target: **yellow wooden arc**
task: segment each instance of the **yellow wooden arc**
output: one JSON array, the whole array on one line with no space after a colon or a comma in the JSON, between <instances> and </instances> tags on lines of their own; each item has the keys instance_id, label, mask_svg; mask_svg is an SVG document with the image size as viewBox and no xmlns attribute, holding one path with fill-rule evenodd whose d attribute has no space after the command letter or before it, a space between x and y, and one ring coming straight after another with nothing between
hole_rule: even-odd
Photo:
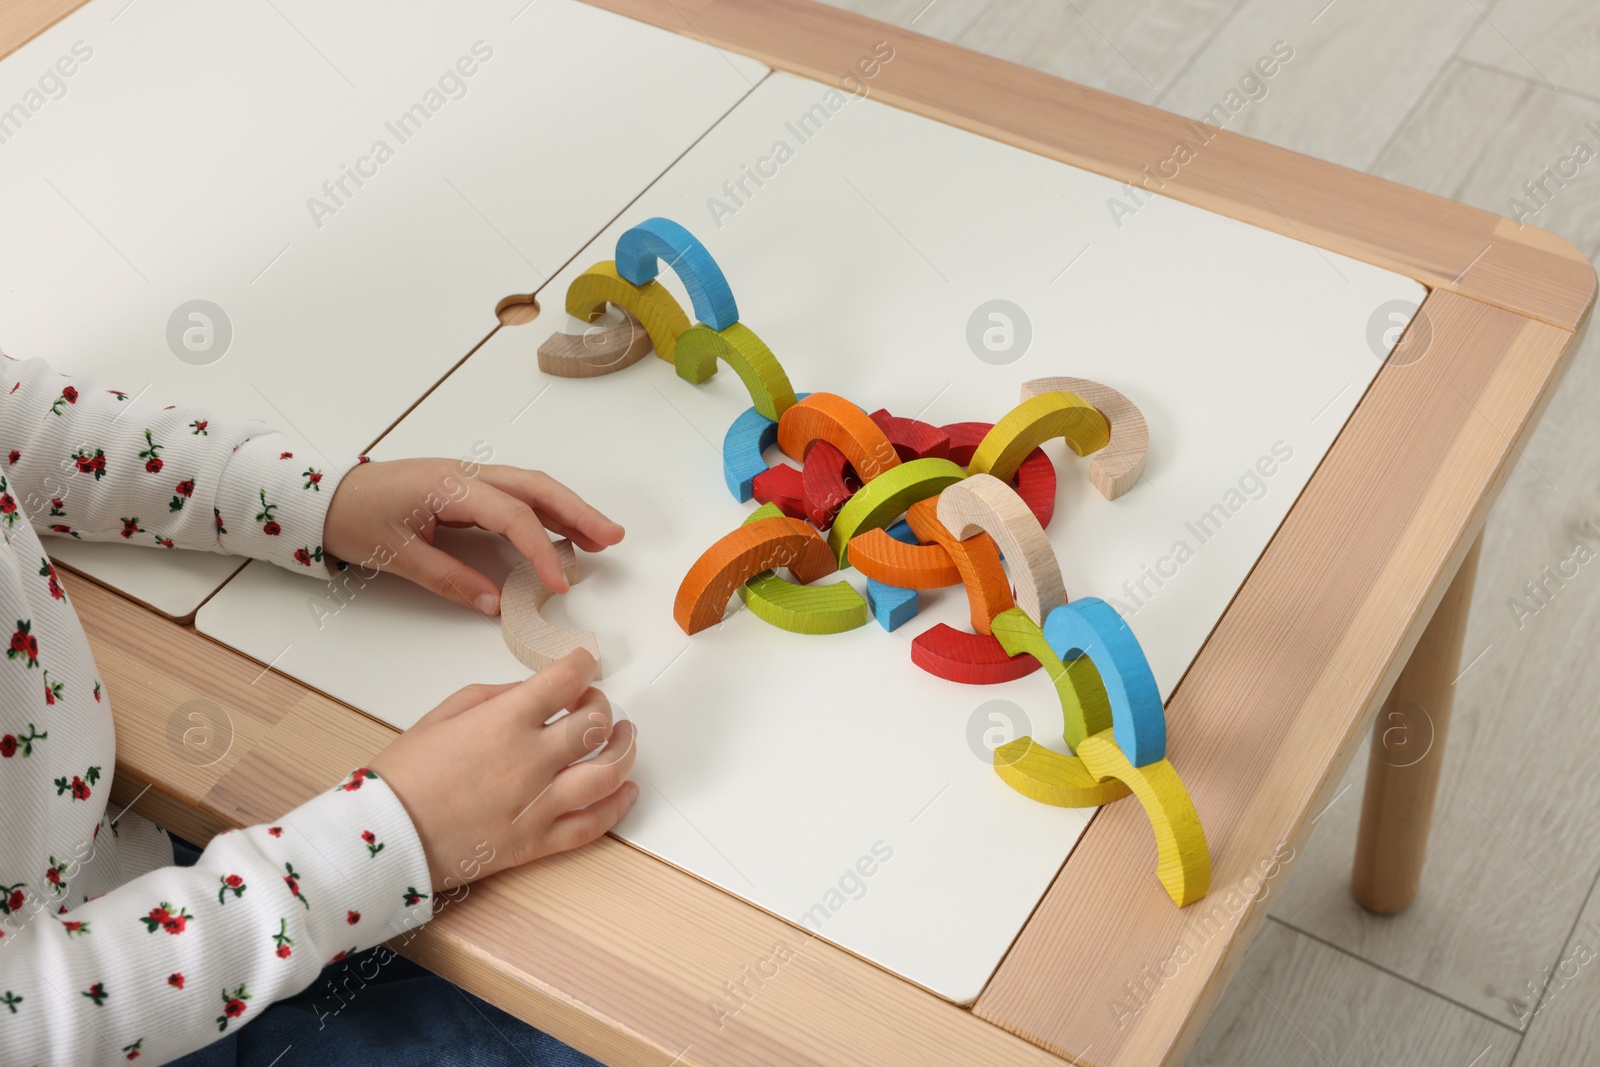
<instances>
[{"instance_id":1,"label":"yellow wooden arc","mask_svg":"<svg viewBox=\"0 0 1600 1067\"><path fill-rule=\"evenodd\" d=\"M1052 438L1062 437L1077 455L1087 455L1104 447L1110 441L1110 428L1105 416L1086 400L1069 392L1040 393L1016 406L989 430L977 447L968 466L969 474L988 473L1008 485L1023 461L1033 450Z\"/></svg>"},{"instance_id":2,"label":"yellow wooden arc","mask_svg":"<svg viewBox=\"0 0 1600 1067\"><path fill-rule=\"evenodd\" d=\"M719 358L729 364L741 378L758 413L775 423L796 401L796 396L786 372L765 343L743 323L735 323L719 332L702 323L692 327L678 337L674 360L678 376L698 385L715 375Z\"/></svg>"},{"instance_id":3,"label":"yellow wooden arc","mask_svg":"<svg viewBox=\"0 0 1600 1067\"><path fill-rule=\"evenodd\" d=\"M1206 837L1188 792L1169 760L1164 759L1136 768L1123 753L1109 730L1087 737L1076 750L1084 766L1096 780L1116 779L1125 783L1140 800L1151 823L1158 851L1157 875L1176 905L1182 908L1205 896L1210 887L1211 863Z\"/></svg>"},{"instance_id":4,"label":"yellow wooden arc","mask_svg":"<svg viewBox=\"0 0 1600 1067\"><path fill-rule=\"evenodd\" d=\"M1074 808L1103 806L1130 794L1130 788L1118 779L1096 780L1079 757L1066 755L1047 748L1025 735L994 750L994 767L999 777L1015 790L1035 801L1054 806Z\"/></svg>"},{"instance_id":5,"label":"yellow wooden arc","mask_svg":"<svg viewBox=\"0 0 1600 1067\"><path fill-rule=\"evenodd\" d=\"M643 324L659 358L674 364L678 338L691 327L689 319L670 292L656 280L637 287L617 274L614 261L600 261L573 280L566 294L566 310L569 315L591 322L604 312L606 303L613 304L631 313Z\"/></svg>"}]
</instances>

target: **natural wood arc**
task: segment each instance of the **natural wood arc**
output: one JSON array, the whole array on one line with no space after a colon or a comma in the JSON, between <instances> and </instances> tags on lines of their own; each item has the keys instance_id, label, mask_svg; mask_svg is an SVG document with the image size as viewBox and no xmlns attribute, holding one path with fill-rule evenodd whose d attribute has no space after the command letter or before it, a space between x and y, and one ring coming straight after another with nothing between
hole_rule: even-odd
<instances>
[{"instance_id":1,"label":"natural wood arc","mask_svg":"<svg viewBox=\"0 0 1600 1067\"><path fill-rule=\"evenodd\" d=\"M1020 400L1027 400L1042 393L1062 391L1079 395L1097 408L1110 424L1110 439L1108 445L1090 457L1090 479L1102 496L1112 501L1136 485L1144 469L1149 442L1148 426L1141 411L1121 392L1096 382L1075 377L1047 377L1024 382L1020 391Z\"/></svg>"},{"instance_id":2,"label":"natural wood arc","mask_svg":"<svg viewBox=\"0 0 1600 1067\"><path fill-rule=\"evenodd\" d=\"M1182 1064L1275 895L1246 890L1286 865L1366 737L1374 712L1475 538L1566 362L1573 334L1451 293L1435 292L1425 304L1436 338L1425 359L1382 369L1167 704L1170 754L1206 823L1215 886L1208 900L1179 912L1155 883L1128 878L1128 864L1154 864L1144 813L1121 803L1101 810L974 1007L976 1014L1066 1056L1092 1045L1094 1064ZM1143 1008L1127 1000L1121 984L1147 964L1157 972L1182 942L1189 957Z\"/></svg>"},{"instance_id":3,"label":"natural wood arc","mask_svg":"<svg viewBox=\"0 0 1600 1067\"><path fill-rule=\"evenodd\" d=\"M595 324L580 334L553 333L537 349L537 363L541 372L559 377L574 378L592 378L612 373L635 364L652 350L652 342L642 323L631 313L624 311L621 323Z\"/></svg>"},{"instance_id":4,"label":"natural wood arc","mask_svg":"<svg viewBox=\"0 0 1600 1067\"><path fill-rule=\"evenodd\" d=\"M543 618L542 609L555 594L540 578L531 561L521 561L508 575L501 592L501 629L506 645L519 661L535 671L542 670L577 648L585 648L596 661L598 678L601 661L600 651L595 633L556 626ZM553 542L570 588L581 580L573 544L568 539L559 539Z\"/></svg>"},{"instance_id":5,"label":"natural wood arc","mask_svg":"<svg viewBox=\"0 0 1600 1067\"><path fill-rule=\"evenodd\" d=\"M1595 300L1596 274L1583 253L1556 235L1488 212L1348 169L1148 106L809 0L588 0L591 4L756 58L772 67L836 85L862 56L863 42L887 41L896 51L871 82L871 98L893 106L1414 278L1433 290L1452 292L1574 332ZM1147 173L1180 142L1204 145L1172 180L1152 179Z\"/></svg>"},{"instance_id":6,"label":"natural wood arc","mask_svg":"<svg viewBox=\"0 0 1600 1067\"><path fill-rule=\"evenodd\" d=\"M1062 1067L1057 1058L800 929L609 836L583 849L529 864L449 895L434 921L389 943L402 954L590 1055L626 1067L712 1067L758 1062L775 1067L878 1067L904 1058L914 1033L919 1062L936 1067ZM383 749L398 731L88 581L64 574L69 597L83 619L116 722L118 756L111 797L199 844L225 829L271 821L321 792ZM179 757L167 735L174 711L202 699L224 712L234 734L227 753L215 763L199 767ZM742 1006L735 1025L707 1009L722 984L782 945L782 977Z\"/></svg>"},{"instance_id":7,"label":"natural wood arc","mask_svg":"<svg viewBox=\"0 0 1600 1067\"><path fill-rule=\"evenodd\" d=\"M1397 914L1410 906L1419 891L1439 780L1482 541L1481 533L1465 558L1384 703L1373 729L1366 784L1352 879L1352 894L1364 908L1382 914Z\"/></svg>"},{"instance_id":8,"label":"natural wood arc","mask_svg":"<svg viewBox=\"0 0 1600 1067\"><path fill-rule=\"evenodd\" d=\"M949 486L937 497L937 518L959 540L984 531L994 538L1008 565L1016 605L1034 622L1041 624L1050 611L1066 603L1067 597L1055 552L1041 525L1018 494L1006 484L990 475L978 474Z\"/></svg>"}]
</instances>

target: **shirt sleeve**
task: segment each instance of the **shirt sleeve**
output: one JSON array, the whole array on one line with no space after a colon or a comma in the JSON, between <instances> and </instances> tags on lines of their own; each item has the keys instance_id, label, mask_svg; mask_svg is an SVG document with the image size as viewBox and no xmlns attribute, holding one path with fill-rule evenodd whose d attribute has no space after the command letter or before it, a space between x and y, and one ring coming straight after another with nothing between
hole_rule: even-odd
<instances>
[{"instance_id":1,"label":"shirt sleeve","mask_svg":"<svg viewBox=\"0 0 1600 1067\"><path fill-rule=\"evenodd\" d=\"M322 549L322 534L328 505L343 475L364 458L313 459L268 425L252 420L220 420L200 407L161 407L97 385L91 378L55 374L43 360L20 360L0 359L0 523L15 524L26 514L40 534L127 543L162 549L181 548L248 556L299 572L327 576L335 566Z\"/></svg>"},{"instance_id":2,"label":"shirt sleeve","mask_svg":"<svg viewBox=\"0 0 1600 1067\"><path fill-rule=\"evenodd\" d=\"M326 965L413 929L431 918L433 904L425 855L407 811L388 785L364 767L351 773L341 785L295 809L274 824L227 832L214 839L194 866L157 869L59 916L41 912L0 934L0 1062L95 1064L139 1059L159 1063L186 1054L253 1020L271 1003L308 988Z\"/></svg>"}]
</instances>

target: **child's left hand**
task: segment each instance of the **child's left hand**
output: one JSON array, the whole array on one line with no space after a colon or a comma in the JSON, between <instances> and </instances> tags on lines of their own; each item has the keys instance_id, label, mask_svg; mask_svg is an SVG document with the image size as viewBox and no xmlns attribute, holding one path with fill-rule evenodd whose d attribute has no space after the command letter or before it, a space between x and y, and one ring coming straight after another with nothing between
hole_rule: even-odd
<instances>
[{"instance_id":1,"label":"child's left hand","mask_svg":"<svg viewBox=\"0 0 1600 1067\"><path fill-rule=\"evenodd\" d=\"M545 584L558 593L569 589L547 529L569 539L584 551L597 552L622 540L625 530L545 473L501 465L478 465L475 477L464 477L459 462L445 459L408 459L360 464L344 475L329 506L324 526L323 549L354 567L392 572L451 600L492 616L499 613L499 587L486 576L433 545L436 526L477 527L503 535L533 564Z\"/></svg>"}]
</instances>

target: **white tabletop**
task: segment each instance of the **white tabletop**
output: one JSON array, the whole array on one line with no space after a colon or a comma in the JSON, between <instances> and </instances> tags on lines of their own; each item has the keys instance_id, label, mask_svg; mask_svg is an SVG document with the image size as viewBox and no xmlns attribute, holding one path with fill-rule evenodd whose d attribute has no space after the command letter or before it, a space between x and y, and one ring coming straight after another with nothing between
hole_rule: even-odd
<instances>
[{"instance_id":1,"label":"white tabletop","mask_svg":"<svg viewBox=\"0 0 1600 1067\"><path fill-rule=\"evenodd\" d=\"M556 380L536 371L534 348L555 329L569 329L560 299L573 275L611 252L622 229L653 214L675 218L701 235L727 274L745 323L769 342L799 390L823 390L929 422L994 421L1017 403L1020 382L1047 374L1087 377L1123 390L1147 415L1152 443L1144 482L1113 503L1100 498L1061 441L1046 446L1060 473L1056 517L1049 530L1070 596L1100 595L1123 608L1169 695L1378 369L1368 325L1387 302L1423 298L1414 281L1159 197L1116 224L1107 203L1123 197L1115 182L868 101L849 101L801 143L789 124L826 97L826 86L773 74L544 289L545 315L531 325L503 329L378 444L376 458L493 451L495 461L544 469L569 483L630 529L621 547L579 561L587 577L548 611L562 623L597 631L607 671L601 685L640 727L641 800L618 831L627 840L959 1003L974 999L1086 825L1089 812L1043 807L1009 790L991 770L987 749L1013 734L992 728L995 712L1060 747L1061 712L1043 675L989 688L944 683L910 663L909 638L938 620L964 628L968 611L960 588L925 595L923 614L892 636L875 625L824 638L783 632L738 609L718 628L687 639L672 621L673 593L696 556L749 513L724 488L719 450L728 423L751 402L728 367L697 388L654 358L599 380ZM323 585L252 563L198 614L201 631L402 728L460 685L523 676L492 623L386 576L356 590L340 610ZM969 317L990 299L1011 300L1031 320L1031 346L1011 363L981 360L967 344ZM731 215L707 201L782 140L792 153ZM515 562L506 546L468 535L453 541L497 579ZM877 846L870 877L849 874ZM1158 587L1144 568L1168 571Z\"/></svg>"},{"instance_id":2,"label":"white tabletop","mask_svg":"<svg viewBox=\"0 0 1600 1067\"><path fill-rule=\"evenodd\" d=\"M759 63L571 0L501 0L447 4L366 0L221 4L190 0L94 0L0 63L0 100L23 100L32 88L43 102L0 147L0 346L160 403L204 403L220 414L266 420L315 452L350 455L367 447L494 328L501 298L537 289L767 73ZM67 542L51 546L57 558L170 615L187 616L239 565L200 553L142 554ZM168 321L178 307L196 298L213 302L231 322L232 346L207 366L185 362L168 346ZM64 90L56 99L36 92L48 70Z\"/></svg>"}]
</instances>

